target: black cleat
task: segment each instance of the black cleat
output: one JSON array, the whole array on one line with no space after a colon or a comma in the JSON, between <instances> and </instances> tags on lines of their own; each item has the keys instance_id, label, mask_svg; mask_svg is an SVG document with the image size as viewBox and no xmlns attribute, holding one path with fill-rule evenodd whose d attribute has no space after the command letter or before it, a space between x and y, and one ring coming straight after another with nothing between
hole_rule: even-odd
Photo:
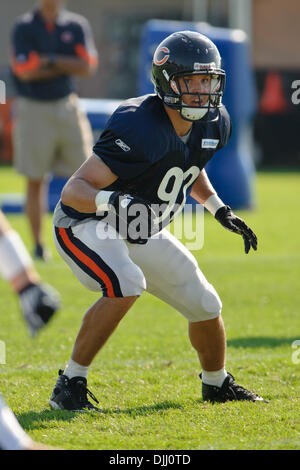
<instances>
[{"instance_id":1,"label":"black cleat","mask_svg":"<svg viewBox=\"0 0 300 470\"><path fill-rule=\"evenodd\" d=\"M35 336L39 330L47 324L60 306L60 301L58 292L47 284L43 283L44 284L31 284L29 285L19 293L19 299L22 312L29 329L31 336Z\"/></svg>"},{"instance_id":2,"label":"black cleat","mask_svg":"<svg viewBox=\"0 0 300 470\"><path fill-rule=\"evenodd\" d=\"M96 397L88 390L86 377L74 377L71 379L64 375L62 370L59 370L59 376L58 378L49 402L50 407L54 410L84 411L101 411L88 401L87 394L98 404L99 403Z\"/></svg>"},{"instance_id":3,"label":"black cleat","mask_svg":"<svg viewBox=\"0 0 300 470\"><path fill-rule=\"evenodd\" d=\"M221 387L206 384L202 382L202 396L204 401L215 402L238 401L242 400L255 402L260 401L267 403L268 402L258 395L244 388L236 383L234 377L228 372L227 375ZM201 373L200 376L201 379Z\"/></svg>"}]
</instances>

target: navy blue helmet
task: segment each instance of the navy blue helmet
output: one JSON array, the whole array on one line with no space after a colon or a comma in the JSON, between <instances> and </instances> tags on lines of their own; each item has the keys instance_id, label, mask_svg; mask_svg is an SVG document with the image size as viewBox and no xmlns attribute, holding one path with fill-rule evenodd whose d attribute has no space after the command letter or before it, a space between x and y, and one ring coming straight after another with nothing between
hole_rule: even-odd
<instances>
[{"instance_id":1,"label":"navy blue helmet","mask_svg":"<svg viewBox=\"0 0 300 470\"><path fill-rule=\"evenodd\" d=\"M153 57L152 68L152 80L157 94L168 107L178 110L182 118L191 121L199 120L206 115L206 120L213 120L218 118L219 111L218 110L222 105L222 98L225 86L225 72L221 67L221 57L215 44L208 38L204 35L197 32L189 31L182 31L173 33L161 42L156 49ZM195 75L209 75L210 79L210 89L204 93L191 91L189 89L189 77ZM184 101L188 95L197 95L197 100L195 97L192 106ZM205 105L202 96L206 95Z\"/></svg>"}]
</instances>

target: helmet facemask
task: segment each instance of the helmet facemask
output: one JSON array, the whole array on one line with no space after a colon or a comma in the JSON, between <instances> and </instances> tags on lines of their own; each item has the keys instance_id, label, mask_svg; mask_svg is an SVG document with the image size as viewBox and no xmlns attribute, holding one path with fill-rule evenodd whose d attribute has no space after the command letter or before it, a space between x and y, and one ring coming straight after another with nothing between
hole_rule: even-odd
<instances>
[{"instance_id":1,"label":"helmet facemask","mask_svg":"<svg viewBox=\"0 0 300 470\"><path fill-rule=\"evenodd\" d=\"M170 103L170 94L164 102L168 106L178 110L182 118L189 121L193 121L201 119L205 116L207 116L206 120L213 120L217 119L218 115L217 109L222 105L222 98L225 82L225 76L221 71L217 73L216 72L204 71L200 73L198 71L186 74L187 73L174 74L169 80L170 88L174 97L176 96L175 103ZM191 87L191 81L195 81L195 77L197 77L199 82L202 84L199 90L195 90L195 85Z\"/></svg>"}]
</instances>

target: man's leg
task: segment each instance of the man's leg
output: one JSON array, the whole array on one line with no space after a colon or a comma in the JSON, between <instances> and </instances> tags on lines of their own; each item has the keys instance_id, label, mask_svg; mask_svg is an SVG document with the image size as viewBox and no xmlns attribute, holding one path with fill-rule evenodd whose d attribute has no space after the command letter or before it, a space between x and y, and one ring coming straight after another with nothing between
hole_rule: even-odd
<instances>
[{"instance_id":1,"label":"man's leg","mask_svg":"<svg viewBox=\"0 0 300 470\"><path fill-rule=\"evenodd\" d=\"M132 259L144 272L147 283L147 291L169 304L184 315L189 323L189 335L191 343L198 355L202 370L202 391L203 399L213 401L242 400L258 401L262 398L235 383L233 377L225 370L226 340L225 330L221 315L222 303L215 289L207 280L199 268L196 260L186 248L168 232L164 231L161 237L154 237L143 247L130 247L130 254Z\"/></svg>"},{"instance_id":2,"label":"man's leg","mask_svg":"<svg viewBox=\"0 0 300 470\"><path fill-rule=\"evenodd\" d=\"M74 345L72 356L72 360L83 366L89 366L96 355L116 328L120 321L130 308L138 297L139 296L129 296L131 297L115 298L107 298L103 297L96 302L87 312L84 317L82 324Z\"/></svg>"},{"instance_id":3,"label":"man's leg","mask_svg":"<svg viewBox=\"0 0 300 470\"><path fill-rule=\"evenodd\" d=\"M126 243L121 238L101 238L102 231L105 227L105 223L94 220L66 229L55 227L54 234L55 245L59 253L69 266L82 284L89 289L95 291L103 291L104 295L86 312L74 346L71 360L84 367L88 367L97 353L105 343L118 324L121 319L145 289L146 284L143 272L129 257ZM68 364L66 374L71 378L71 368Z\"/></svg>"},{"instance_id":4,"label":"man's leg","mask_svg":"<svg viewBox=\"0 0 300 470\"><path fill-rule=\"evenodd\" d=\"M64 409L76 411L83 410L90 410L94 411L98 409L88 400L87 395L90 395L94 401L99 402L87 388L87 379L88 369L94 358L106 342L116 328L120 321L139 296L132 296L121 298L100 298L87 312L84 318L73 349L72 356L64 372L59 370L59 376L49 401L51 409Z\"/></svg>"},{"instance_id":5,"label":"man's leg","mask_svg":"<svg viewBox=\"0 0 300 470\"><path fill-rule=\"evenodd\" d=\"M221 315L217 316L219 317L209 320L189 323L189 337L192 345L197 352L202 370L201 378L206 384L221 387L227 376L227 372L225 368L226 354L226 337L224 325Z\"/></svg>"},{"instance_id":6,"label":"man's leg","mask_svg":"<svg viewBox=\"0 0 300 470\"><path fill-rule=\"evenodd\" d=\"M44 188L44 180L38 180L28 179L27 184L27 192L26 211L29 221L30 226L35 244L36 247L42 247L42 222L45 211Z\"/></svg>"},{"instance_id":7,"label":"man's leg","mask_svg":"<svg viewBox=\"0 0 300 470\"><path fill-rule=\"evenodd\" d=\"M93 410L96 408L88 400L87 378L89 367L96 355L101 349L116 328L122 318L145 289L146 283L142 270L128 257L128 249L125 241L119 238L102 238L100 234L104 233L105 223L92 220L68 229L55 227L54 234L54 239L57 250L83 285L93 291L102 291L104 296L93 304L85 315L74 345L71 357L64 371L60 370L58 378L49 402L52 409L82 410L87 409Z\"/></svg>"},{"instance_id":8,"label":"man's leg","mask_svg":"<svg viewBox=\"0 0 300 470\"><path fill-rule=\"evenodd\" d=\"M198 355L202 368L206 371L217 371L225 367L226 343L226 336L223 321L221 315L216 318L211 320L189 323L189 336L191 343Z\"/></svg>"},{"instance_id":9,"label":"man's leg","mask_svg":"<svg viewBox=\"0 0 300 470\"><path fill-rule=\"evenodd\" d=\"M45 210L44 203L44 177L52 168L52 164L57 145L57 130L55 122L56 116L54 111L51 117L53 106L46 102L19 97L16 102L16 116L13 135L14 149L14 164L16 171L25 177L27 182L26 195L26 210L32 235L37 249L36 258L44 258L41 247L42 239L42 218Z\"/></svg>"}]
</instances>

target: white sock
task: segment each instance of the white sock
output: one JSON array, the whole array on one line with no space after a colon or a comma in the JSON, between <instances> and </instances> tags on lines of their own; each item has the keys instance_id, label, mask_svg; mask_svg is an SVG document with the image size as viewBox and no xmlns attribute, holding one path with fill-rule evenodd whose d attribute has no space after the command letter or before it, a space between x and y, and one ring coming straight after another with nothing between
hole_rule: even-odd
<instances>
[{"instance_id":1,"label":"white sock","mask_svg":"<svg viewBox=\"0 0 300 470\"><path fill-rule=\"evenodd\" d=\"M227 371L223 368L217 371L208 371L202 370L202 382L208 385L212 385L214 386L221 387L224 381L227 376Z\"/></svg>"},{"instance_id":2,"label":"white sock","mask_svg":"<svg viewBox=\"0 0 300 470\"><path fill-rule=\"evenodd\" d=\"M65 369L64 374L65 375L70 379L74 377L82 377L87 378L89 367L87 366L83 366L70 359Z\"/></svg>"}]
</instances>

